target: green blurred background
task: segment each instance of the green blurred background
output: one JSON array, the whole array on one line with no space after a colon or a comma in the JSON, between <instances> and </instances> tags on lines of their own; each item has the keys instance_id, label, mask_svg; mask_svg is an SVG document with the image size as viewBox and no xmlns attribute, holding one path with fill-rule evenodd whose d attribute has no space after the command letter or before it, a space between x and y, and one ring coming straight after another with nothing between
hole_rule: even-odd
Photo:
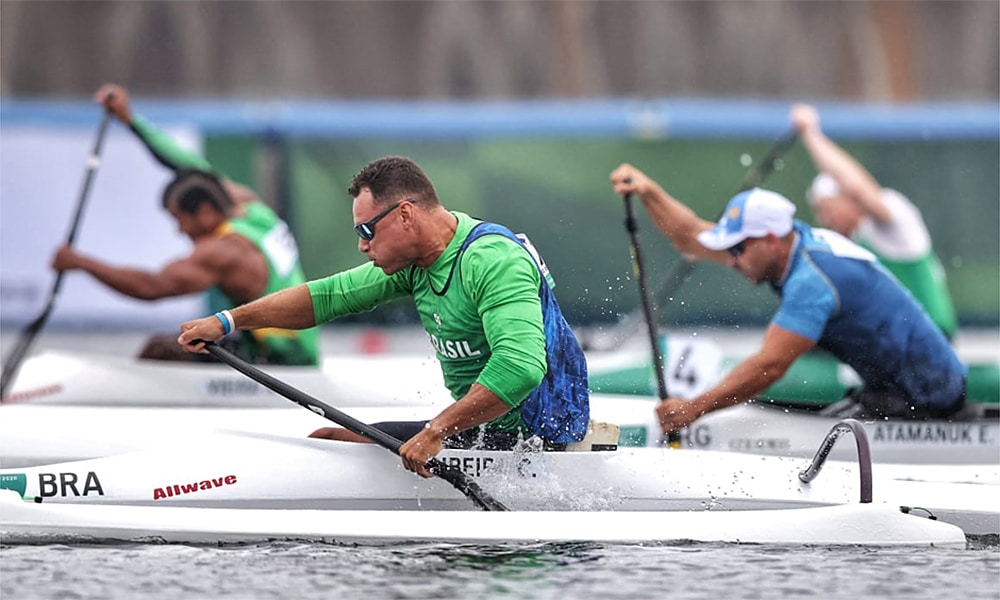
<instances>
[{"instance_id":1,"label":"green blurred background","mask_svg":"<svg viewBox=\"0 0 1000 600\"><path fill-rule=\"evenodd\" d=\"M622 202L610 188L608 174L623 161L636 165L705 218L713 219L742 182L750 160L759 160L774 143L774 139L637 139L525 137L446 140L392 139L285 139L235 135L209 135L206 140L207 157L221 170L239 181L254 182L263 155L276 164L280 185L276 203L297 234L307 275L316 278L360 263L356 237L352 231L351 200L346 190L354 174L368 161L389 154L409 155L427 171L447 207L501 223L529 235L556 277L558 297L570 323L577 325L612 323L639 305L637 286L632 279ZM962 326L996 326L1000 320L1000 177L1000 148L995 140L940 139L929 141L842 141L842 145L868 168L883 185L902 191L920 208L929 227L936 250L946 268L955 305ZM763 325L777 304L774 295L716 264L700 264L673 298L657 298L662 324ZM816 170L800 145L790 150L764 185L787 196L799 206L798 219L815 222L803 195ZM682 258L638 210L640 234L651 289L662 286ZM353 319L358 321L388 324L414 323L416 314L402 302Z\"/></svg>"}]
</instances>

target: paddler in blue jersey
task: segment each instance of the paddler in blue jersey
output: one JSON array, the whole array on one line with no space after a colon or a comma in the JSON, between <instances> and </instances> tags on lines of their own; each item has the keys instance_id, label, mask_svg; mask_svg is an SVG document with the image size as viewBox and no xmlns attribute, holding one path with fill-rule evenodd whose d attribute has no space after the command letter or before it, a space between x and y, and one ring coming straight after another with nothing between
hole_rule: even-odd
<instances>
[{"instance_id":1,"label":"paddler in blue jersey","mask_svg":"<svg viewBox=\"0 0 1000 600\"><path fill-rule=\"evenodd\" d=\"M768 283L780 298L780 305L766 330L761 348L734 367L717 385L693 399L663 398L656 410L665 433L683 428L704 414L750 400L782 377L797 358L815 347L825 349L860 374L864 387L851 393L849 415L858 418L948 418L964 408L967 371L942 332L908 291L865 249L834 231L812 227L793 218L796 207L782 195L758 187L733 196L717 224L702 219L634 166L625 163L610 174L615 193L638 195L656 225L681 253L730 266L755 284Z\"/></svg>"}]
</instances>

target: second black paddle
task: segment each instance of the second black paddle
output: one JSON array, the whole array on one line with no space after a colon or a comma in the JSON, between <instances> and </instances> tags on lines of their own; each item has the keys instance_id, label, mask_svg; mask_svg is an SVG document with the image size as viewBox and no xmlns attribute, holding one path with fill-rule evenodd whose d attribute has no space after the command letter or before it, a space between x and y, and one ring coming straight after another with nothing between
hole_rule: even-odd
<instances>
[{"instance_id":1,"label":"second black paddle","mask_svg":"<svg viewBox=\"0 0 1000 600\"><path fill-rule=\"evenodd\" d=\"M65 272L60 271L57 275L42 311L22 332L14 348L7 357L0 378L0 403L5 398L33 341L46 323L57 301ZM93 147L87 161L84 179L65 244L72 245L76 237L94 176L100 164L100 157L111 116L109 112L105 111L97 132Z\"/></svg>"}]
</instances>

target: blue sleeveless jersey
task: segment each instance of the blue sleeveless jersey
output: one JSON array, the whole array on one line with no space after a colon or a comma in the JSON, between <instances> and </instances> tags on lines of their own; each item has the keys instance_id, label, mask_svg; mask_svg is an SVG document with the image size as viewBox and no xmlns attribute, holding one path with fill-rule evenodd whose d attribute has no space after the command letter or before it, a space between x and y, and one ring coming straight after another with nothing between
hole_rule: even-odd
<instances>
[{"instance_id":1,"label":"blue sleeveless jersey","mask_svg":"<svg viewBox=\"0 0 1000 600\"><path fill-rule=\"evenodd\" d=\"M940 330L906 289L867 251L839 234L796 221L794 229L798 235L783 281L772 285L781 298L781 304L771 323L810 339L856 371L865 383L865 389L893 393L917 406L945 408L951 407L963 392L967 371Z\"/></svg>"},{"instance_id":2,"label":"blue sleeveless jersey","mask_svg":"<svg viewBox=\"0 0 1000 600\"><path fill-rule=\"evenodd\" d=\"M544 325L547 371L543 380L527 397L521 408L521 416L531 433L551 442L568 443L582 440L587 432L589 421L589 391L586 359L582 349L562 313L551 287L551 279L543 262L529 243L505 227L493 223L483 222L476 226L465 239L459 251L459 256L474 241L485 235L501 235L518 243L532 258L543 277L539 291Z\"/></svg>"}]
</instances>

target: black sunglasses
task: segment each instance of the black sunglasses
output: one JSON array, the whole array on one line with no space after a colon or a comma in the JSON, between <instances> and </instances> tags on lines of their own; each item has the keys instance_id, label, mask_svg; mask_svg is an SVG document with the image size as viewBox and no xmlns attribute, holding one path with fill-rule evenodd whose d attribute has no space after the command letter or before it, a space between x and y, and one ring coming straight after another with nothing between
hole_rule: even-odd
<instances>
[{"instance_id":1,"label":"black sunglasses","mask_svg":"<svg viewBox=\"0 0 1000 600\"><path fill-rule=\"evenodd\" d=\"M726 249L726 250L732 258L739 258L745 252L746 248L746 240L743 240L738 243Z\"/></svg>"},{"instance_id":2,"label":"black sunglasses","mask_svg":"<svg viewBox=\"0 0 1000 600\"><path fill-rule=\"evenodd\" d=\"M375 225L386 216L402 204L402 201L394 204L383 211L368 221L359 224L354 227L354 230L360 238L367 241L371 241L374 237L375 233Z\"/></svg>"}]
</instances>

